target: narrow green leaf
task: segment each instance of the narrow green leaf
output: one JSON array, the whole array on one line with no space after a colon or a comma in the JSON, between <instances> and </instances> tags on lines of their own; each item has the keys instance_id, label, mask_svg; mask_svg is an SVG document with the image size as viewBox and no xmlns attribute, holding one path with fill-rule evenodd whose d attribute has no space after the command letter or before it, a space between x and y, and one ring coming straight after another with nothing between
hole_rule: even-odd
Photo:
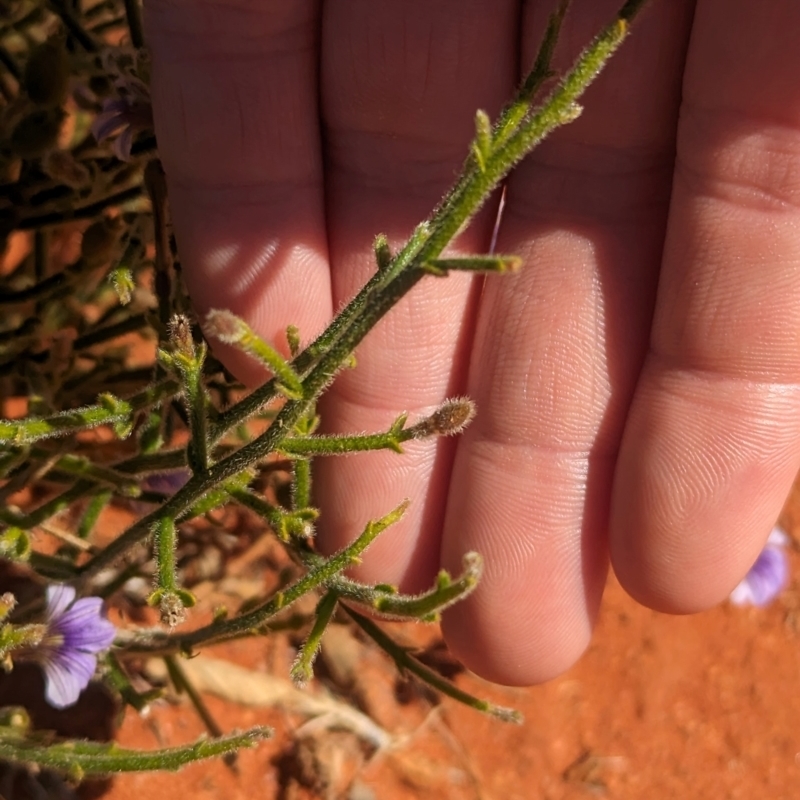
<instances>
[{"instance_id":1,"label":"narrow green leaf","mask_svg":"<svg viewBox=\"0 0 800 800\"><path fill-rule=\"evenodd\" d=\"M227 344L237 347L257 360L275 374L277 382L276 386L287 398L297 400L303 398L303 387L299 377L288 363L276 350L260 337L240 318L228 311L213 309L206 315L206 328L209 334Z\"/></svg>"},{"instance_id":2,"label":"narrow green leaf","mask_svg":"<svg viewBox=\"0 0 800 800\"><path fill-rule=\"evenodd\" d=\"M421 266L424 270L435 276L440 277L446 276L450 270L477 272L489 272L496 273L515 272L521 267L522 261L518 256L498 255L477 255L460 257L430 259Z\"/></svg>"},{"instance_id":3,"label":"narrow green leaf","mask_svg":"<svg viewBox=\"0 0 800 800\"><path fill-rule=\"evenodd\" d=\"M212 757L224 755L246 747L251 747L272 735L272 729L261 726L243 732L210 739L205 737L186 745L149 751L122 748L115 743L101 743L82 740L56 740L51 743L45 738L21 734L14 728L0 728L0 757L16 763L31 764L61 771L78 780L84 777L156 770L175 771L188 764Z\"/></svg>"},{"instance_id":4,"label":"narrow green leaf","mask_svg":"<svg viewBox=\"0 0 800 800\"><path fill-rule=\"evenodd\" d=\"M293 681L300 686L306 685L313 676L313 664L320 647L324 633L334 614L338 603L338 598L335 592L329 591L321 599L316 607L314 623L311 631L299 651L290 673Z\"/></svg>"},{"instance_id":5,"label":"narrow green leaf","mask_svg":"<svg viewBox=\"0 0 800 800\"><path fill-rule=\"evenodd\" d=\"M407 650L396 643L376 624L368 618L345 606L346 612L367 635L392 658L401 673L409 672L443 694L461 703L477 710L491 715L503 721L519 724L524 720L518 711L493 704L488 701L479 699L457 687L413 657Z\"/></svg>"}]
</instances>

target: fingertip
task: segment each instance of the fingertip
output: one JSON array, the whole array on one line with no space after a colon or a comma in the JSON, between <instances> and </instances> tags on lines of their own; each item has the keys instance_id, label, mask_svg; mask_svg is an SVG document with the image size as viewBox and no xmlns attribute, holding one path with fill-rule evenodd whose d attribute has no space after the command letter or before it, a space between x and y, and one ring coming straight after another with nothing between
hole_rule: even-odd
<instances>
[{"instance_id":1,"label":"fingertip","mask_svg":"<svg viewBox=\"0 0 800 800\"><path fill-rule=\"evenodd\" d=\"M661 613L685 615L707 611L725 601L756 560L767 538L773 522L762 522L772 517L757 513L725 528L725 521L721 521L721 528L712 530L693 528L683 531L683 536L669 530L647 531L646 536L659 536L667 542L660 549L631 545L634 536L613 536L610 551L612 568L623 589L638 603ZM697 540L690 550L680 544L683 538Z\"/></svg>"},{"instance_id":2,"label":"fingertip","mask_svg":"<svg viewBox=\"0 0 800 800\"><path fill-rule=\"evenodd\" d=\"M511 447L481 438L479 417L475 429L465 435L466 444L457 457L442 548L442 561L455 574L465 551L475 551L483 557L484 572L472 595L446 612L443 622L445 638L457 656L473 671L485 679L508 685L530 685L545 682L571 668L589 644L601 601L607 574L606 540L607 500L611 478L610 461L599 458L588 465L586 453L565 453L539 447Z\"/></svg>"},{"instance_id":3,"label":"fingertip","mask_svg":"<svg viewBox=\"0 0 800 800\"><path fill-rule=\"evenodd\" d=\"M609 549L612 566L623 588L637 601L657 611L681 615L706 610L724 601L756 560L776 520L798 469L797 391L780 386L664 369L653 364L643 373L642 384L631 411L618 462L611 504Z\"/></svg>"},{"instance_id":4,"label":"fingertip","mask_svg":"<svg viewBox=\"0 0 800 800\"><path fill-rule=\"evenodd\" d=\"M583 654L591 641L593 625L593 616L577 613L542 626L517 609L498 614L491 608L482 607L480 601L473 602L471 598L446 611L442 623L444 637L453 654L471 671L488 681L507 686L529 686L544 683L559 676L571 668Z\"/></svg>"}]
</instances>

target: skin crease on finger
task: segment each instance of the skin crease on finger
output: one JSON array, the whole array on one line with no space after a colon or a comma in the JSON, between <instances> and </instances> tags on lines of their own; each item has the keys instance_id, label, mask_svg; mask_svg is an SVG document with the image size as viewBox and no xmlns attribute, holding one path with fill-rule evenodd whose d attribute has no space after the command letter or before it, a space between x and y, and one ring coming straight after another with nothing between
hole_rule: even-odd
<instances>
[{"instance_id":1,"label":"skin crease on finger","mask_svg":"<svg viewBox=\"0 0 800 800\"><path fill-rule=\"evenodd\" d=\"M655 295L670 194L682 71L694 4L653 0L620 53L587 94L583 119L559 132L527 161L512 180L499 249L525 257L522 275L487 280L479 306L467 280L419 285L358 349L359 368L339 378L323 407L329 430L381 430L402 410L426 410L465 388L478 401L479 415L462 440L417 448L402 456L322 460L316 476L330 550L408 495L415 505L405 525L384 534L360 573L367 580L397 580L417 589L436 571L439 532L443 524L442 562L458 572L464 551L476 549L486 558L486 574L474 596L445 616L445 636L466 664L489 679L516 684L542 681L568 668L587 645L605 583L609 518L614 566L629 591L644 602L671 610L688 610L722 598L755 558L797 461L791 432L778 436L795 401L768 389L748 406L736 392L715 405L680 387L681 369L660 384L659 356L696 365L669 342L673 331L687 327L673 312L693 301L671 287L692 284L673 267ZM297 1L220 3L149 0L146 11L153 57L155 122L170 187L176 232L193 298L201 309L221 305L240 313L276 345L290 322L309 340L371 271L370 242L381 229L398 242L441 196L464 156L476 107L495 114L512 90L519 62L529 65L549 3L482 2L406 5L332 1L321 4ZM716 52L713 43L730 38L740 59L752 50L735 39L751 35L756 0L701 0L689 60ZM702 258L686 241L712 242L731 233L710 223L693 231L702 211L696 203L672 200L666 254L690 270ZM681 450L687 418L714 407L740 421L706 460ZM564 67L620 4L576 0L568 18L559 64ZM762 498L746 507L739 501L731 558L720 544L727 532L712 523L721 498L742 491L749 473ZM705 490L705 529L689 538L675 533L687 522L670 507L698 482ZM786 0L765 16L763 42L798 16ZM486 249L489 218L475 225L458 244L462 250ZM789 238L776 213L773 255L788 264ZM707 448L711 412L687 442ZM688 75L683 94L702 106L710 92L691 94L699 81ZM781 332L763 329L758 337L763 355ZM692 606L692 595L711 573L709 596ZM727 66L715 80L734 89ZM731 470L738 444L746 446L739 467ZM786 288L798 308L796 286L787 278ZM747 139L758 164L763 148ZM651 313L656 301L656 329L650 342ZM361 24L361 40L345 38ZM316 46L322 47L318 87ZM793 99L783 85L774 96ZM761 309L776 300L766 292Z\"/></svg>"}]
</instances>

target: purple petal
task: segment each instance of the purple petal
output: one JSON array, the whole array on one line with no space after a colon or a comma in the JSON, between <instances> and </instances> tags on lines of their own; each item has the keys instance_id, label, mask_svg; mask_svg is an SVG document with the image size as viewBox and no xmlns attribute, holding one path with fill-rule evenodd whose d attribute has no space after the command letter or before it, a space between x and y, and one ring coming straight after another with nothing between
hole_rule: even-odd
<instances>
[{"instance_id":1,"label":"purple petal","mask_svg":"<svg viewBox=\"0 0 800 800\"><path fill-rule=\"evenodd\" d=\"M189 470L179 470L181 471L154 473L147 476L144 480L142 486L147 490L158 492L164 494L172 494L176 492L185 485L189 478Z\"/></svg>"},{"instance_id":2,"label":"purple petal","mask_svg":"<svg viewBox=\"0 0 800 800\"><path fill-rule=\"evenodd\" d=\"M130 102L144 102L149 104L150 100L150 91L148 85L140 79L129 73L128 72L114 81L114 85L121 97L128 98Z\"/></svg>"},{"instance_id":3,"label":"purple petal","mask_svg":"<svg viewBox=\"0 0 800 800\"><path fill-rule=\"evenodd\" d=\"M43 663L46 680L45 696L49 704L57 708L64 708L74 704L94 673L96 661L92 655L77 653L59 653Z\"/></svg>"},{"instance_id":4,"label":"purple petal","mask_svg":"<svg viewBox=\"0 0 800 800\"><path fill-rule=\"evenodd\" d=\"M140 79L130 74L127 78L127 87L129 92L134 99L141 103L150 103L150 90L148 85Z\"/></svg>"},{"instance_id":5,"label":"purple petal","mask_svg":"<svg viewBox=\"0 0 800 800\"><path fill-rule=\"evenodd\" d=\"M46 620L50 621L55 620L63 615L75 598L76 593L74 588L70 586L62 584L55 584L47 587L46 595L47 599Z\"/></svg>"},{"instance_id":6,"label":"purple petal","mask_svg":"<svg viewBox=\"0 0 800 800\"><path fill-rule=\"evenodd\" d=\"M52 655L48 661L70 672L78 681L82 687L85 687L93 676L97 665L97 659L94 654L86 653L80 651L68 649L61 649Z\"/></svg>"},{"instance_id":7,"label":"purple petal","mask_svg":"<svg viewBox=\"0 0 800 800\"><path fill-rule=\"evenodd\" d=\"M80 695L81 688L78 680L67 670L58 665L48 662L43 665L46 679L45 698L51 706L61 709L74 704Z\"/></svg>"},{"instance_id":8,"label":"purple petal","mask_svg":"<svg viewBox=\"0 0 800 800\"><path fill-rule=\"evenodd\" d=\"M104 100L100 114L100 115L112 113L120 114L124 114L130 109L130 104L127 100L117 97Z\"/></svg>"},{"instance_id":9,"label":"purple petal","mask_svg":"<svg viewBox=\"0 0 800 800\"><path fill-rule=\"evenodd\" d=\"M116 635L116 630L113 624L102 616L102 602L100 598L89 597L78 600L72 606L53 627L64 637L64 647L91 652L99 652L110 647Z\"/></svg>"},{"instance_id":10,"label":"purple petal","mask_svg":"<svg viewBox=\"0 0 800 800\"><path fill-rule=\"evenodd\" d=\"M89 618L98 616L101 613L103 605L103 600L98 597L85 597L74 601L67 611L61 615L62 619L69 624L76 624L80 625L84 624Z\"/></svg>"},{"instance_id":11,"label":"purple petal","mask_svg":"<svg viewBox=\"0 0 800 800\"><path fill-rule=\"evenodd\" d=\"M789 573L788 559L783 548L768 544L759 556L756 562L745 577L730 595L730 601L735 605L745 605L749 604L759 607L766 606L778 596L788 581Z\"/></svg>"},{"instance_id":12,"label":"purple petal","mask_svg":"<svg viewBox=\"0 0 800 800\"><path fill-rule=\"evenodd\" d=\"M114 142L112 146L112 150L119 160L127 162L131 160L131 150L133 142L133 138L134 132L130 125L124 127L118 137Z\"/></svg>"},{"instance_id":13,"label":"purple petal","mask_svg":"<svg viewBox=\"0 0 800 800\"><path fill-rule=\"evenodd\" d=\"M72 649L88 653L99 653L108 649L113 643L116 637L116 630L113 624L107 620L99 618L82 630L78 631L72 631L69 636L65 637L65 644Z\"/></svg>"},{"instance_id":14,"label":"purple petal","mask_svg":"<svg viewBox=\"0 0 800 800\"><path fill-rule=\"evenodd\" d=\"M120 112L116 111L106 111L97 115L93 121L91 127L92 134L97 142L100 143L111 136L123 127L126 123Z\"/></svg>"},{"instance_id":15,"label":"purple petal","mask_svg":"<svg viewBox=\"0 0 800 800\"><path fill-rule=\"evenodd\" d=\"M78 634L70 636L67 641L69 646L80 651L91 653L100 653L111 647L117 635L114 625L106 619L99 618Z\"/></svg>"}]
</instances>

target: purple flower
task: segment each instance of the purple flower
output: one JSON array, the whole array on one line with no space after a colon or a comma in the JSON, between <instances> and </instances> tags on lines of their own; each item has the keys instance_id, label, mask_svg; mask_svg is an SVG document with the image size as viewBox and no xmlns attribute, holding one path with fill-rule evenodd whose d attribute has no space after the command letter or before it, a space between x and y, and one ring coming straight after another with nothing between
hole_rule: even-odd
<instances>
[{"instance_id":1,"label":"purple flower","mask_svg":"<svg viewBox=\"0 0 800 800\"><path fill-rule=\"evenodd\" d=\"M141 80L129 75L116 81L115 85L119 93L117 97L107 98L103 103L101 112L95 118L91 126L92 133L98 144L113 135L119 134L112 147L115 154L120 160L126 161L130 160L134 136L141 131L151 130L153 126L152 111L148 87Z\"/></svg>"},{"instance_id":2,"label":"purple flower","mask_svg":"<svg viewBox=\"0 0 800 800\"><path fill-rule=\"evenodd\" d=\"M75 589L66 585L55 585L47 587L46 630L36 649L36 659L42 665L46 680L45 696L49 704L59 709L73 705L94 674L97 661L97 654L109 648L115 638L116 632L114 625L102 615L102 598L88 597L75 600Z\"/></svg>"},{"instance_id":3,"label":"purple flower","mask_svg":"<svg viewBox=\"0 0 800 800\"><path fill-rule=\"evenodd\" d=\"M145 490L152 491L167 495L172 495L182 488L189 479L190 475L189 471L185 469L169 472L152 473L143 479L142 486Z\"/></svg>"},{"instance_id":4,"label":"purple flower","mask_svg":"<svg viewBox=\"0 0 800 800\"><path fill-rule=\"evenodd\" d=\"M768 605L776 598L787 584L789 576L789 565L785 547L788 542L788 536L777 526L772 531L764 548L758 558L745 577L736 587L730 595L730 601L737 606L751 605L761 607Z\"/></svg>"}]
</instances>

